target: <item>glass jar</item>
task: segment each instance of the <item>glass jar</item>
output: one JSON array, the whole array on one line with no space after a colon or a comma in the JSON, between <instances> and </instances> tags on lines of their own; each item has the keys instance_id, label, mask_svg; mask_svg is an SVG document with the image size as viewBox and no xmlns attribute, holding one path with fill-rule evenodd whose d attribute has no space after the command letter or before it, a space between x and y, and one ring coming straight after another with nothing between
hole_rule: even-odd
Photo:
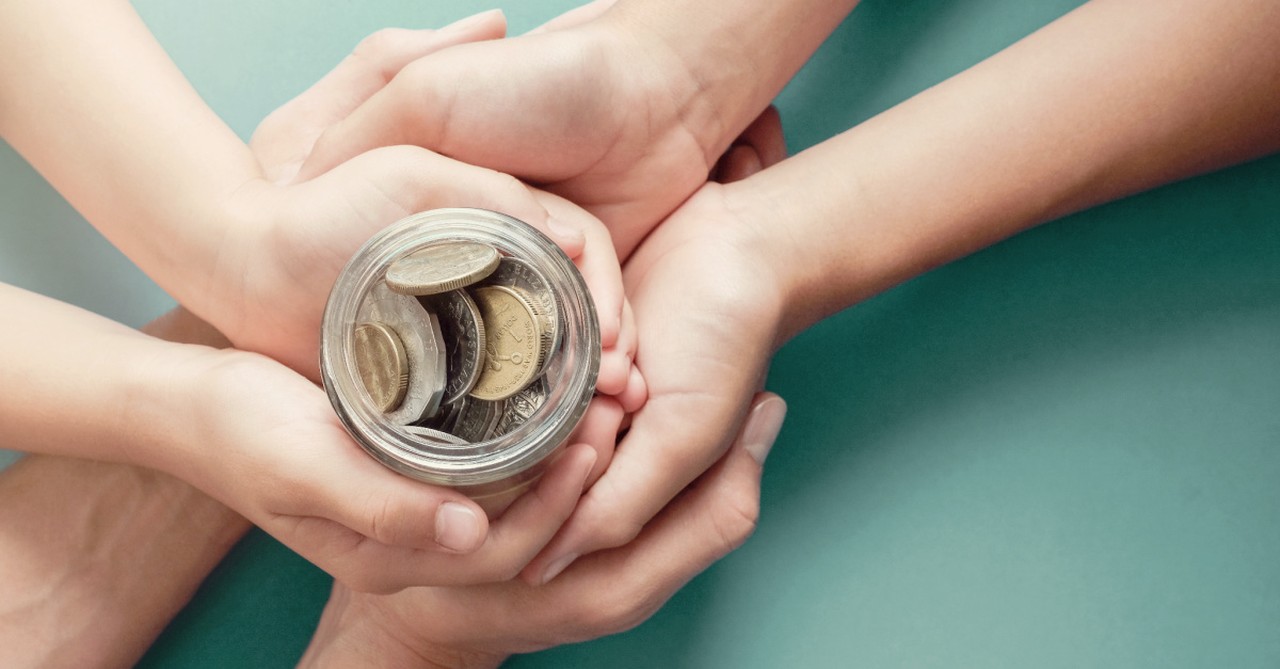
<instances>
[{"instance_id":1,"label":"glass jar","mask_svg":"<svg viewBox=\"0 0 1280 669\"><path fill-rule=\"evenodd\" d=\"M600 335L596 311L583 277L561 249L538 230L510 216L486 210L457 208L427 211L403 219L374 236L352 258L335 283L324 313L321 335L321 379L340 420L358 444L380 462L399 473L429 483L452 487L475 499L491 516L499 513L541 474L547 462L561 449L579 423L593 395L600 362ZM356 329L373 295L384 295L386 270L395 262L432 245L455 241L478 242L495 248L503 260L493 275L478 281L477 287L505 281L521 281L551 335L544 334L541 368L534 379L500 405L466 395L444 404L425 422L414 426L376 406L357 369L355 346ZM453 437L446 432L450 422L468 438ZM487 364L496 364L492 349L480 354Z\"/></svg>"}]
</instances>

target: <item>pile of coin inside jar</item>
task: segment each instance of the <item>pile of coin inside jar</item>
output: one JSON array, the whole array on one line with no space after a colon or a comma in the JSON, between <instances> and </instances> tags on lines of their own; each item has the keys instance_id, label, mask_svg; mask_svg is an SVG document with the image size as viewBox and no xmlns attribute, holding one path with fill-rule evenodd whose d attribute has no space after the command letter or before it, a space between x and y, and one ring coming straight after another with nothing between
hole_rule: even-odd
<instances>
[{"instance_id":1,"label":"pile of coin inside jar","mask_svg":"<svg viewBox=\"0 0 1280 669\"><path fill-rule=\"evenodd\" d=\"M455 209L424 212L397 223L367 243L347 266L331 294L322 331L322 379L341 420L364 449L391 468L420 480L454 486L479 499L519 490L541 472L541 464L562 445L581 418L592 395L599 364L599 334L595 311L580 273L558 247L535 229L509 216L483 210Z\"/></svg>"},{"instance_id":2,"label":"pile of coin inside jar","mask_svg":"<svg viewBox=\"0 0 1280 669\"><path fill-rule=\"evenodd\" d=\"M529 417L545 401L546 389L539 376L558 336L555 305L545 280L526 261L502 256L494 247L470 241L445 241L428 246L390 264L383 284L375 286L366 298L355 331L354 358L365 390L388 420L423 438L457 444L482 441L506 433Z\"/></svg>"}]
</instances>

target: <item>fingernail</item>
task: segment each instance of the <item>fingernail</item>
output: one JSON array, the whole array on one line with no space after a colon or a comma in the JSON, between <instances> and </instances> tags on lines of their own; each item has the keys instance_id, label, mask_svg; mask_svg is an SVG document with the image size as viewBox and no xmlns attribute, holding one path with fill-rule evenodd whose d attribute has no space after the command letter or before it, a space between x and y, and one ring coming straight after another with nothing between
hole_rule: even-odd
<instances>
[{"instance_id":1,"label":"fingernail","mask_svg":"<svg viewBox=\"0 0 1280 669\"><path fill-rule=\"evenodd\" d=\"M742 437L743 447L759 464L763 464L776 439L783 423L787 409L786 402L777 396L764 401L755 407L747 419L747 425Z\"/></svg>"},{"instance_id":2,"label":"fingernail","mask_svg":"<svg viewBox=\"0 0 1280 669\"><path fill-rule=\"evenodd\" d=\"M493 9L466 17L445 26L438 31L441 32L450 32L463 31L490 19L494 14L501 15L501 9Z\"/></svg>"},{"instance_id":3,"label":"fingernail","mask_svg":"<svg viewBox=\"0 0 1280 669\"><path fill-rule=\"evenodd\" d=\"M564 571L569 565L579 557L575 552L561 557L550 564L543 574L542 581L544 585Z\"/></svg>"},{"instance_id":4,"label":"fingernail","mask_svg":"<svg viewBox=\"0 0 1280 669\"><path fill-rule=\"evenodd\" d=\"M446 502L438 508L436 516L436 542L442 547L455 552L469 552L477 548L483 539L480 520L470 507L454 502Z\"/></svg>"},{"instance_id":5,"label":"fingernail","mask_svg":"<svg viewBox=\"0 0 1280 669\"><path fill-rule=\"evenodd\" d=\"M549 229L561 242L568 242L579 243L584 240L584 232L578 227L565 222L555 217L548 217L547 224Z\"/></svg>"}]
</instances>

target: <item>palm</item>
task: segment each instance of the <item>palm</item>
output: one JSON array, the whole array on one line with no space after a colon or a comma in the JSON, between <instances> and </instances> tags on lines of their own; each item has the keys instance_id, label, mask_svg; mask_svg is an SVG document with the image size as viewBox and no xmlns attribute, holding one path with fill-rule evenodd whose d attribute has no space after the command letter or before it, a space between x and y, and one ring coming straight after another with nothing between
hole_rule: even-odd
<instances>
[{"instance_id":1,"label":"palm","mask_svg":"<svg viewBox=\"0 0 1280 669\"><path fill-rule=\"evenodd\" d=\"M681 435L682 440L723 447L752 396L762 383L774 342L779 309L778 288L760 269L726 226L736 223L724 208L719 184L708 184L645 241L626 268L627 288L637 320L639 339L637 364L647 381L651 399L636 419L634 430L649 428L662 435ZM660 419L661 424L646 425L649 414Z\"/></svg>"},{"instance_id":2,"label":"palm","mask_svg":"<svg viewBox=\"0 0 1280 669\"><path fill-rule=\"evenodd\" d=\"M481 165L537 182L587 208L608 223L621 256L625 257L652 227L704 182L720 148L702 147L687 125L689 112L680 101L694 84L652 53L637 53L615 38L609 43L586 29L534 34L506 40L460 45L435 53L406 67L384 91L322 137L302 173L313 174L372 147L396 144L418 144L472 164Z\"/></svg>"}]
</instances>

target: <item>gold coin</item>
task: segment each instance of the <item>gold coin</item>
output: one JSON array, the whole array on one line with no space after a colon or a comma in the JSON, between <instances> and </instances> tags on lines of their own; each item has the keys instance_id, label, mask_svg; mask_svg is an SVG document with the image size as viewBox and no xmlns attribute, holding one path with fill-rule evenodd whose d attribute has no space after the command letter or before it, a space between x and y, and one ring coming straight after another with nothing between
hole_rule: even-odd
<instances>
[{"instance_id":1,"label":"gold coin","mask_svg":"<svg viewBox=\"0 0 1280 669\"><path fill-rule=\"evenodd\" d=\"M367 393L377 409L384 413L394 410L401 404L407 391L409 372L407 355L401 339L390 327L381 323L365 322L356 327L354 337L354 360L361 380Z\"/></svg>"},{"instance_id":2,"label":"gold coin","mask_svg":"<svg viewBox=\"0 0 1280 669\"><path fill-rule=\"evenodd\" d=\"M486 277L496 269L501 259L499 252L494 248L483 243L463 241L450 241L432 245L414 252L394 262L388 267L385 278L386 284L395 292L416 296L435 295L467 286Z\"/></svg>"},{"instance_id":3,"label":"gold coin","mask_svg":"<svg viewBox=\"0 0 1280 669\"><path fill-rule=\"evenodd\" d=\"M539 310L529 296L521 290L505 286L487 286L474 290L473 296L481 314L486 333L484 367L470 395L485 400L500 400L513 396L527 386L539 374L542 358L545 323Z\"/></svg>"}]
</instances>

